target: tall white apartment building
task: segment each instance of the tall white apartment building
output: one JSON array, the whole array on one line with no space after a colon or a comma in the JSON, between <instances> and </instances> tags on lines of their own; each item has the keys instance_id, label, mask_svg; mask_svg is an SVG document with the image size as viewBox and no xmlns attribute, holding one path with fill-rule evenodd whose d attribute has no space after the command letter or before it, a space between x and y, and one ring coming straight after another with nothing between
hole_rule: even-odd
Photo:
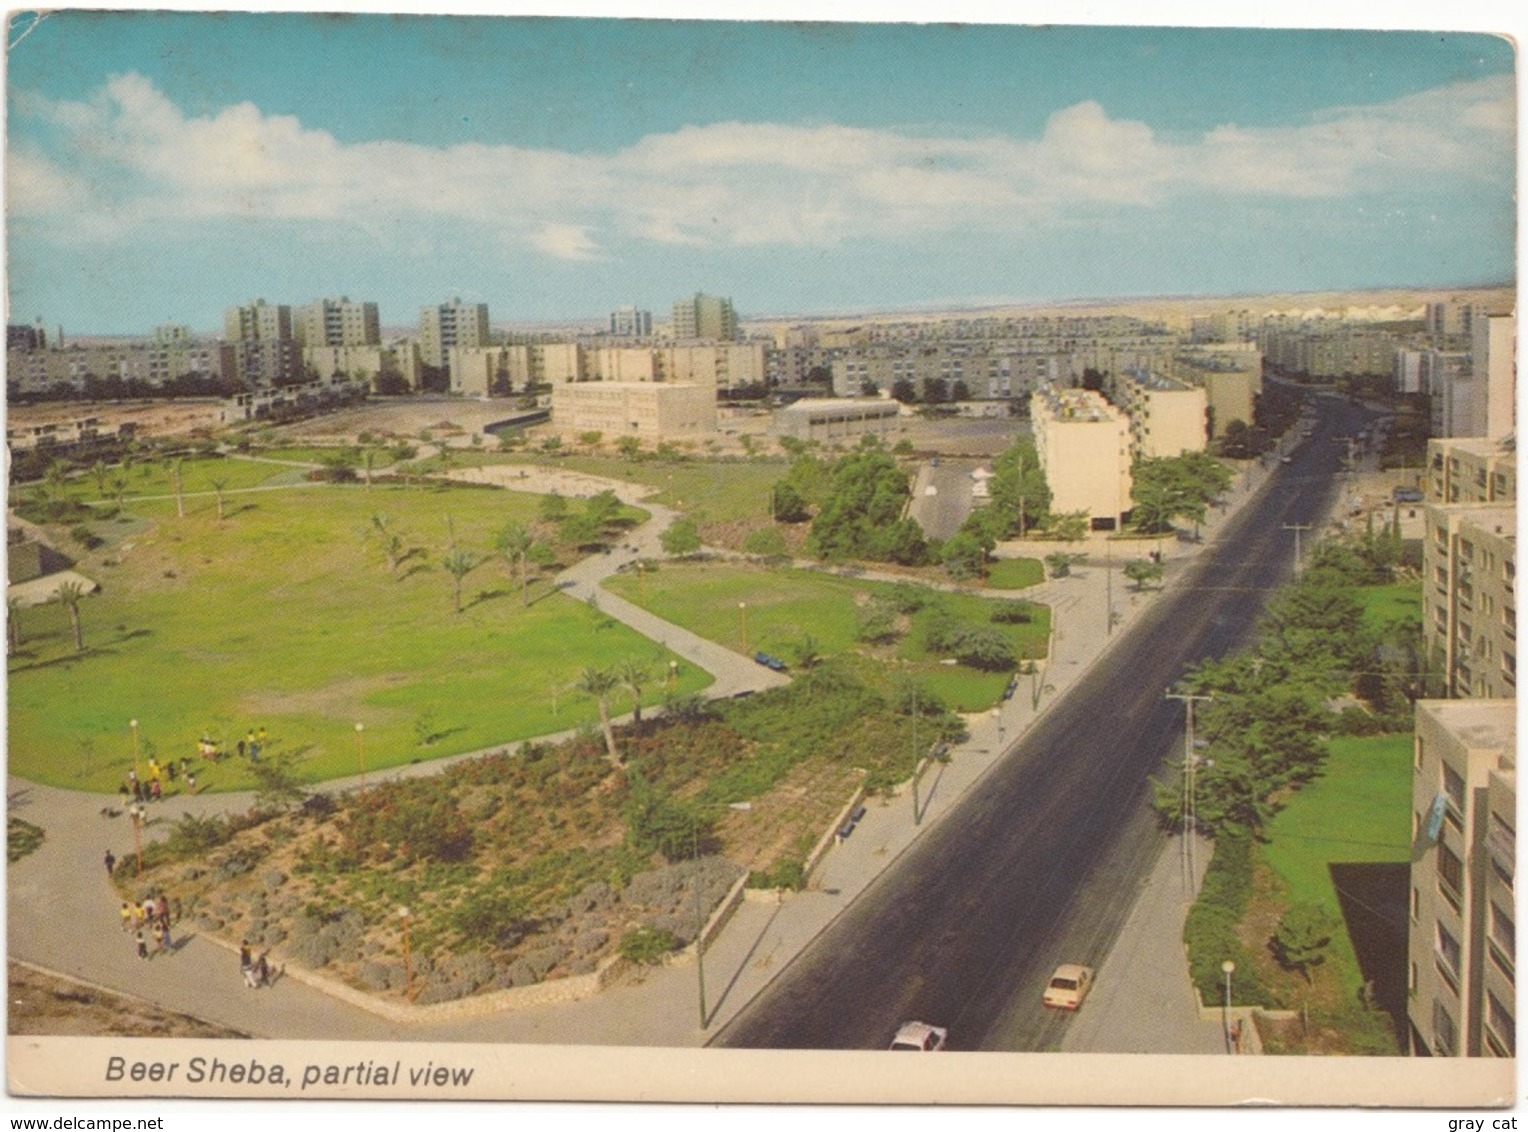
<instances>
[{"instance_id":1,"label":"tall white apartment building","mask_svg":"<svg viewBox=\"0 0 1528 1132\"><path fill-rule=\"evenodd\" d=\"M307 348L357 346L374 346L380 344L379 308L375 302L352 302L344 296L337 299L321 299L295 309L293 321L294 336Z\"/></svg>"},{"instance_id":2,"label":"tall white apartment building","mask_svg":"<svg viewBox=\"0 0 1528 1132\"><path fill-rule=\"evenodd\" d=\"M705 339L720 341L732 341L738 337L738 323L731 299L713 296L698 292L693 297L674 301L673 307L672 337L676 340Z\"/></svg>"},{"instance_id":3,"label":"tall white apartment building","mask_svg":"<svg viewBox=\"0 0 1528 1132\"><path fill-rule=\"evenodd\" d=\"M611 313L609 322L610 334L622 337L650 337L652 333L652 315L650 311L637 308L633 306L623 306Z\"/></svg>"},{"instance_id":4,"label":"tall white apartment building","mask_svg":"<svg viewBox=\"0 0 1528 1132\"><path fill-rule=\"evenodd\" d=\"M1515 1050L1515 700L1418 701L1416 713L1412 816L1413 846L1408 937L1408 1013L1413 1051L1440 1056L1514 1057Z\"/></svg>"},{"instance_id":5,"label":"tall white apartment building","mask_svg":"<svg viewBox=\"0 0 1528 1132\"><path fill-rule=\"evenodd\" d=\"M1056 513L1085 511L1095 529L1117 530L1122 513L1129 509L1132 489L1130 420L1098 394L1088 390L1047 387L1031 395L1031 413L1035 446L1052 493L1051 510Z\"/></svg>"},{"instance_id":6,"label":"tall white apartment building","mask_svg":"<svg viewBox=\"0 0 1528 1132\"><path fill-rule=\"evenodd\" d=\"M1423 547L1423 646L1429 672L1439 680L1446 697L1491 699L1515 696L1515 508L1509 504L1428 504Z\"/></svg>"},{"instance_id":7,"label":"tall white apartment building","mask_svg":"<svg viewBox=\"0 0 1528 1132\"><path fill-rule=\"evenodd\" d=\"M488 345L490 337L488 308L485 303L464 303L457 297L450 302L421 308L419 342L421 358L425 364L438 368L445 368L449 361L449 352L452 347L480 347Z\"/></svg>"},{"instance_id":8,"label":"tall white apartment building","mask_svg":"<svg viewBox=\"0 0 1528 1132\"><path fill-rule=\"evenodd\" d=\"M1129 417L1134 452L1142 458L1177 457L1185 453L1204 451L1208 445L1208 395L1205 388L1172 379L1152 370L1141 368L1122 371L1114 378L1114 400Z\"/></svg>"},{"instance_id":9,"label":"tall white apartment building","mask_svg":"<svg viewBox=\"0 0 1528 1132\"><path fill-rule=\"evenodd\" d=\"M293 339L291 306L269 304L262 298L245 305L227 308L225 312L225 341L229 343L252 342L277 342Z\"/></svg>"}]
</instances>

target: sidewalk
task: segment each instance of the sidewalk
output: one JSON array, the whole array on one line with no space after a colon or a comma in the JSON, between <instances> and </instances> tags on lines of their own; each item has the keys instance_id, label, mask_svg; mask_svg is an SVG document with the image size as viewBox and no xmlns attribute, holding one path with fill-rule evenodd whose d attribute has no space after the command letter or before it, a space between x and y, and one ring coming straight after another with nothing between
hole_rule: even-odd
<instances>
[{"instance_id":1,"label":"sidewalk","mask_svg":"<svg viewBox=\"0 0 1528 1132\"><path fill-rule=\"evenodd\" d=\"M1036 677L1021 677L1016 694L993 712L968 717L971 739L953 750L950 763L931 765L917 790L920 821L914 821L912 788L890 799L873 799L853 836L829 850L804 893L746 901L703 956L708 1026L700 1025L699 973L693 956L682 957L583 1001L444 1023L394 1025L289 978L262 992L247 990L227 949L189 933L172 954L144 963L117 924L117 905L100 860L108 845L121 857L131 852L131 830L124 818L107 819L100 811L117 800L8 779L11 812L47 831L43 847L9 868L9 954L59 972L130 991L168 1007L262 1037L439 1040L697 1046L732 1018L926 828L946 815L1037 717L1051 706L1149 605L1154 591L1134 593L1123 578L1121 554L1110 571L1095 562L1025 593L1053 607L1052 653ZM1162 941L1180 935L1185 905L1157 888L1155 872L1105 967L1131 967L1131 976L1101 981L1096 1016L1152 1018L1151 1010L1193 1010L1184 971L1181 996L1167 967L1143 980L1135 968L1143 954L1182 960L1181 943L1169 948ZM784 680L738 655L598 590L600 608L714 673L713 696ZM166 801L150 808L151 835L188 812L203 815L248 807L250 795L213 795ZM572 597L591 593L631 552L588 558L559 577ZM659 534L674 514L643 502L655 517L629 540L640 555L657 555ZM1135 1002L1108 990L1110 982L1140 992L1162 985L1170 1003ZM1207 539L1265 477L1232 493L1229 511L1214 514L1206 525ZM1168 850L1156 868L1177 883L1176 857ZM1184 1028L1185 1052L1198 1052L1204 1034ZM519 478L510 488L545 491L547 485ZM434 773L439 762L388 773ZM1154 1052L1162 1052L1163 1029L1153 1026ZM607 483L592 481L567 487L601 490ZM1166 585L1173 585L1177 563L1169 562ZM1070 1040L1080 1041L1087 1028L1074 1026Z\"/></svg>"}]
</instances>

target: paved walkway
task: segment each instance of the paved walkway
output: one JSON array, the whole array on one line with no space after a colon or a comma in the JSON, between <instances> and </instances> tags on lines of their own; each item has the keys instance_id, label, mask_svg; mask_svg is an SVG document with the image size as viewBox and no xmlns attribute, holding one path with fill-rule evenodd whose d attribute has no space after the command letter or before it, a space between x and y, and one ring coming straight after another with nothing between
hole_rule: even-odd
<instances>
[{"instance_id":1,"label":"paved walkway","mask_svg":"<svg viewBox=\"0 0 1528 1132\"><path fill-rule=\"evenodd\" d=\"M118 926L117 902L100 861L108 845L121 857L131 852L131 829L124 816L104 816L117 799L7 780L11 812L47 831L43 846L9 869L8 945L12 956L95 983L121 988L172 1008L261 1037L501 1041L688 1046L700 1044L743 1007L925 828L941 819L1015 741L1147 607L1152 595L1131 592L1118 569L1113 579L1102 565L1088 565L1026 593L1054 608L1052 657L998 712L969 717L971 737L925 775L916 795L907 787L894 799L872 799L853 837L829 850L806 892L744 904L703 956L708 1025L700 1025L699 975L692 957L653 970L587 1000L444 1023L392 1024L288 977L262 992L245 989L227 946L188 932L172 954L143 962ZM1187 976L1178 981L1169 957L1181 955L1182 896L1167 900L1154 877L1103 970L1098 1001L1081 1018L1119 1019L1120 1033L1086 1039L1087 1025L1072 1028L1073 1048L1116 1048L1087 1042L1134 1041L1135 1020L1167 1007L1147 997L1130 999L1125 988L1164 993L1176 1010ZM777 682L783 678L600 590L600 607L718 676L711 695ZM152 807L146 833L158 836L185 813L203 815L248 807L248 794L173 798ZM614 553L586 559L559 578L573 597L591 593L624 559ZM1203 1033L1191 1027L1173 1029L1154 1028L1153 1052L1202 1052ZM655 518L632 535L636 555L657 556L657 536L674 514L645 501ZM510 469L473 469L455 473L462 478L511 479L503 485L545 492L546 480ZM613 484L554 472L565 494L588 494ZM1177 859L1170 845L1158 866L1176 877ZM644 489L621 484L618 495L635 502ZM434 773L438 762L402 769L396 773ZM1206 528L1210 537L1226 516L1216 513ZM1178 563L1168 563L1167 585L1172 585Z\"/></svg>"}]
</instances>

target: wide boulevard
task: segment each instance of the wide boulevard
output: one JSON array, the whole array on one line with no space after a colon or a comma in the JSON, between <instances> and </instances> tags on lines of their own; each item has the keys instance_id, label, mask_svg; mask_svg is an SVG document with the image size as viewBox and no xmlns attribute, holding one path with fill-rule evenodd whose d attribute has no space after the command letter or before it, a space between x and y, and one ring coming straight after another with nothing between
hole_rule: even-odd
<instances>
[{"instance_id":1,"label":"wide boulevard","mask_svg":"<svg viewBox=\"0 0 1528 1132\"><path fill-rule=\"evenodd\" d=\"M900 1021L919 1019L950 1028L949 1047L968 1050L1056 1050L1069 1020L1042 1010L1039 997L1051 970L1061 961L1100 965L1163 843L1149 806L1152 776L1166 776L1165 760L1181 753L1184 707L1164 695L1194 663L1245 645L1270 592L1291 576L1297 526L1316 528L1302 534L1306 547L1325 520L1346 446L1333 439L1358 432L1372 415L1330 394L1313 398L1316 428L1254 498L1068 695L1040 718L962 803L923 836L716 1038L714 1045L761 1048L886 1048Z\"/></svg>"}]
</instances>

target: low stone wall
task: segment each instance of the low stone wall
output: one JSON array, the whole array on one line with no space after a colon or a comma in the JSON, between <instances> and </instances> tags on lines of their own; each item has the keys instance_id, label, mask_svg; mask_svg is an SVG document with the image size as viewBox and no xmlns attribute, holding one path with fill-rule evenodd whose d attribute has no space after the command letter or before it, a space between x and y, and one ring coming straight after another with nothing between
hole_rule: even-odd
<instances>
[{"instance_id":1,"label":"low stone wall","mask_svg":"<svg viewBox=\"0 0 1528 1132\"><path fill-rule=\"evenodd\" d=\"M1259 1018L1275 1021L1287 1021L1298 1016L1297 1011L1269 1009L1254 1005L1232 1006L1228 1010L1221 1006L1206 1006L1196 986L1194 992L1199 1020L1230 1026L1234 1044L1233 1052L1239 1054L1260 1055L1264 1053L1259 1030L1256 1023Z\"/></svg>"},{"instance_id":2,"label":"low stone wall","mask_svg":"<svg viewBox=\"0 0 1528 1132\"><path fill-rule=\"evenodd\" d=\"M837 832L852 812L866 797L866 789L862 784L854 792L848 802L838 813L805 860L803 867L804 878L809 878L816 867L834 842Z\"/></svg>"}]
</instances>

